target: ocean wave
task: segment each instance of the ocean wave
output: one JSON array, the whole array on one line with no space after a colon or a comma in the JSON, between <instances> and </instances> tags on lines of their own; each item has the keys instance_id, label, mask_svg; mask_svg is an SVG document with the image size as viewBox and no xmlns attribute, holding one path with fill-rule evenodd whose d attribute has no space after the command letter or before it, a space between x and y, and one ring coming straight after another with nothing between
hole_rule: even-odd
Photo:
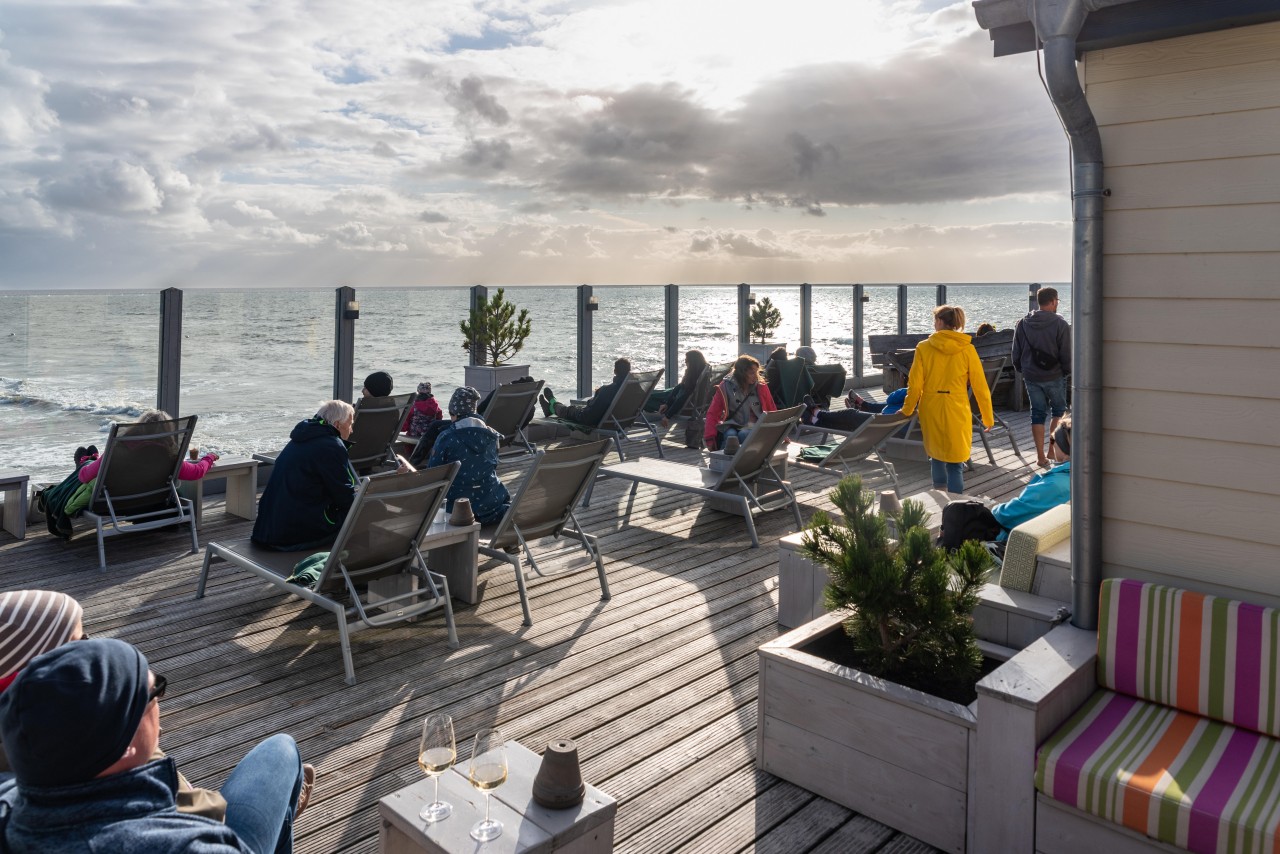
<instances>
[{"instance_id":1,"label":"ocean wave","mask_svg":"<svg viewBox=\"0 0 1280 854\"><path fill-rule=\"evenodd\" d=\"M50 410L94 415L139 417L147 407L116 401L70 401L70 393L57 390L45 390L38 388L32 388L30 383L24 380L0 377L0 405L45 408Z\"/></svg>"}]
</instances>

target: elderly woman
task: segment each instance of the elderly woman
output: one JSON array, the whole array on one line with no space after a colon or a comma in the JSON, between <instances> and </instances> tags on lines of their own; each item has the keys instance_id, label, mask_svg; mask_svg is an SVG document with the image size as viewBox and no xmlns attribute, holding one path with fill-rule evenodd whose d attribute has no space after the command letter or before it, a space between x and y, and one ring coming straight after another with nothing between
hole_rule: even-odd
<instances>
[{"instance_id":1,"label":"elderly woman","mask_svg":"<svg viewBox=\"0 0 1280 854\"><path fill-rule=\"evenodd\" d=\"M499 435L476 414L476 406L481 396L474 388L464 386L454 390L447 408L453 422L437 438L428 463L430 467L457 461L461 466L446 495L446 510L451 513L457 498L467 498L478 521L487 524L499 521L510 507L510 495L496 475Z\"/></svg>"},{"instance_id":2,"label":"elderly woman","mask_svg":"<svg viewBox=\"0 0 1280 854\"><path fill-rule=\"evenodd\" d=\"M349 460L347 442L352 430L355 408L342 400L331 400L322 404L315 416L300 422L292 429L289 442L277 458L259 504L252 539L256 544L283 551L323 547L333 542L354 500L359 480Z\"/></svg>"},{"instance_id":3,"label":"elderly woman","mask_svg":"<svg viewBox=\"0 0 1280 854\"><path fill-rule=\"evenodd\" d=\"M767 384L760 381L761 364L752 356L742 355L735 361L732 373L717 386L707 413L704 431L704 439L708 448L713 451L720 449L725 439L733 435L742 443L747 440L751 427L763 414L777 409Z\"/></svg>"}]
</instances>

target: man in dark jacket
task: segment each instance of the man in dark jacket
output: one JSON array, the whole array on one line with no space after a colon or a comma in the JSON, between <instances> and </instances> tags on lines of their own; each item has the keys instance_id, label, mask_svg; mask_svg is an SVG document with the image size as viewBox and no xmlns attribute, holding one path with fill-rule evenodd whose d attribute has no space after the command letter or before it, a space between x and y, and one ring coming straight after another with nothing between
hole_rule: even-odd
<instances>
[{"instance_id":1,"label":"man in dark jacket","mask_svg":"<svg viewBox=\"0 0 1280 854\"><path fill-rule=\"evenodd\" d=\"M317 415L296 425L290 436L290 441L277 458L259 504L251 539L257 544L284 551L324 547L335 539L354 500L358 483L357 476L350 463L346 441L351 433L355 409L345 401L331 400L322 405Z\"/></svg>"},{"instance_id":2,"label":"man in dark jacket","mask_svg":"<svg viewBox=\"0 0 1280 854\"><path fill-rule=\"evenodd\" d=\"M1052 434L1066 410L1067 400L1066 379L1072 371L1071 327L1057 312L1059 300L1057 289L1042 286L1036 293L1039 310L1031 312L1017 323L1012 348L1012 363L1022 374L1026 387L1032 415L1032 430L1039 465L1045 469L1051 465L1045 442L1045 424L1051 410L1053 419L1048 432Z\"/></svg>"},{"instance_id":3,"label":"man in dark jacket","mask_svg":"<svg viewBox=\"0 0 1280 854\"><path fill-rule=\"evenodd\" d=\"M550 388L544 387L539 402L545 416L553 416L579 424L595 427L599 425L610 405L631 373L631 363L626 358L618 358L614 364L614 376L612 382L597 389L594 396L583 405L567 405L559 403L555 398Z\"/></svg>"},{"instance_id":4,"label":"man in dark jacket","mask_svg":"<svg viewBox=\"0 0 1280 854\"><path fill-rule=\"evenodd\" d=\"M197 851L212 854L286 854L291 850L293 817L305 806L304 772L294 739L278 734L257 745L232 772L221 790L228 803L225 823L176 811L177 772L172 758L153 759L160 731L159 702L165 694L165 681L151 672L144 654L128 644L111 638L68 643L33 659L0 698L0 732L16 777L0 785L0 850L21 854L56 851L71 854L160 854Z\"/></svg>"}]
</instances>

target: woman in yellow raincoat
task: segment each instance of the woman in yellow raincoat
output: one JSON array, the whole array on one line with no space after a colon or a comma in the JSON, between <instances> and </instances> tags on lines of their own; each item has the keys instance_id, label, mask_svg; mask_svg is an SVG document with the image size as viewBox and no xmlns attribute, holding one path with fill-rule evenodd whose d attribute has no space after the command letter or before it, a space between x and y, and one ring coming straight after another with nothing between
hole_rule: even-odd
<instances>
[{"instance_id":1,"label":"woman in yellow raincoat","mask_svg":"<svg viewBox=\"0 0 1280 854\"><path fill-rule=\"evenodd\" d=\"M981 362L968 334L963 333L965 314L960 306L942 305L934 310L935 333L917 346L908 381L908 392L901 412L910 416L919 406L919 419L926 452L930 458L933 487L955 493L963 493L963 465L971 455L973 423L967 388L972 387L985 429L989 430L994 422L990 393Z\"/></svg>"}]
</instances>

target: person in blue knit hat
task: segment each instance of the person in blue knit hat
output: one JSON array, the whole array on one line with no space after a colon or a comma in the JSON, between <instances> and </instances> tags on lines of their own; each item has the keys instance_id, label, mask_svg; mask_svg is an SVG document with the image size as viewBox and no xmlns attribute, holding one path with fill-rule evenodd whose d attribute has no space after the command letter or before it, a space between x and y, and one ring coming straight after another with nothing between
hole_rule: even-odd
<instances>
[{"instance_id":1,"label":"person in blue knit hat","mask_svg":"<svg viewBox=\"0 0 1280 854\"><path fill-rule=\"evenodd\" d=\"M468 498L476 518L484 525L500 520L510 506L510 494L496 475L500 435L486 424L475 410L481 395L473 388L464 386L454 390L448 405L448 411L453 420L451 426L442 431L436 440L428 462L429 467L459 461L461 466L446 495L446 510L451 513L457 498Z\"/></svg>"}]
</instances>

